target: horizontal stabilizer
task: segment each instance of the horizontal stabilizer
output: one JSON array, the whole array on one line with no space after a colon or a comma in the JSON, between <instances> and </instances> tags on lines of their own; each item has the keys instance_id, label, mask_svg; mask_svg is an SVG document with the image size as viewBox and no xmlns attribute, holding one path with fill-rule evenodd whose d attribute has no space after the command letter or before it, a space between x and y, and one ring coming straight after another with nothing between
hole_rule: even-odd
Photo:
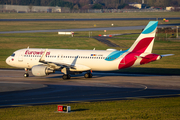
<instances>
[{"instance_id":1,"label":"horizontal stabilizer","mask_svg":"<svg viewBox=\"0 0 180 120\"><path fill-rule=\"evenodd\" d=\"M161 57L171 56L175 54L163 54L165 55L161 55Z\"/></svg>"}]
</instances>

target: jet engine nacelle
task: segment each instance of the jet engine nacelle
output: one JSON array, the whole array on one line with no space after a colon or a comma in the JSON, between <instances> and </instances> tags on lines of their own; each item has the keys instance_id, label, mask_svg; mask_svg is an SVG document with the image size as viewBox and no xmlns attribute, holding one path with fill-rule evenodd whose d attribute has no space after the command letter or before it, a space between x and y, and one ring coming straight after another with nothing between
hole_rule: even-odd
<instances>
[{"instance_id":1,"label":"jet engine nacelle","mask_svg":"<svg viewBox=\"0 0 180 120\"><path fill-rule=\"evenodd\" d=\"M31 70L33 75L36 76L45 76L51 74L49 73L54 73L54 70L53 70L46 66L40 65L35 65L37 66L33 66Z\"/></svg>"}]
</instances>

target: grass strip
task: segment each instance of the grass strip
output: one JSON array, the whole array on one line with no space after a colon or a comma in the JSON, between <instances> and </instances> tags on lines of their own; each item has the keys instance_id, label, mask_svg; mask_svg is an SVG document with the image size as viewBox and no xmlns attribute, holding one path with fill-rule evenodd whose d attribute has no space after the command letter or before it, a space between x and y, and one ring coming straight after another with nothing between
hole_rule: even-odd
<instances>
[{"instance_id":1,"label":"grass strip","mask_svg":"<svg viewBox=\"0 0 180 120\"><path fill-rule=\"evenodd\" d=\"M131 13L128 12L124 13L0 13L0 18L3 19L67 19L72 18L70 19L83 18L88 18L86 19L93 18L158 18L175 17L179 17L179 14L180 12L129 12Z\"/></svg>"},{"instance_id":2,"label":"grass strip","mask_svg":"<svg viewBox=\"0 0 180 120\"><path fill-rule=\"evenodd\" d=\"M5 63L5 59L10 55L16 50L29 47L32 48L45 48L66 49L91 49L96 48L96 50L101 49L99 50L104 50L110 47L92 38L89 38L89 32L76 32L74 37L69 36L59 35L56 33L31 33L11 34L0 34L1 39L0 40L0 68L11 68ZM147 64L139 67L144 68L159 68L164 69L162 68L171 69L175 69L175 70L180 68L179 57L180 59L180 42L176 41L156 40L155 41L153 51L153 53L162 54L176 54L173 56L169 57L165 57L162 59L158 61ZM119 45L120 47L121 48L116 48L114 49L121 50L125 50L129 48L133 43L137 37L138 35L139 34L134 34L132 35L125 35L120 38L109 38L110 41ZM135 33L142 32L139 30L134 30L132 31L108 31L108 33L113 33L118 34L131 32ZM102 31L95 31L91 34L95 36L99 34L105 33ZM166 72L164 73L168 73L167 69Z\"/></svg>"},{"instance_id":3,"label":"grass strip","mask_svg":"<svg viewBox=\"0 0 180 120\"><path fill-rule=\"evenodd\" d=\"M126 119L136 119L141 120L146 119L150 120L154 119L154 120L158 119L169 120L179 119L180 115L180 97L170 97L166 98L158 98L129 100L109 101L93 102L71 103L65 104L71 106L72 113L57 113L57 104L50 105L28 106L17 107L7 108L1 108L0 111L0 118L4 120L8 120L10 119L15 120L20 119L35 120L40 119L57 120L62 119L71 120L98 119L96 120L103 119L109 120Z\"/></svg>"},{"instance_id":4,"label":"grass strip","mask_svg":"<svg viewBox=\"0 0 180 120\"><path fill-rule=\"evenodd\" d=\"M15 31L32 30L43 30L60 29L65 29L82 28L92 28L107 27L115 27L132 26L139 26L143 25L145 26L150 21L148 20L139 20L119 21L115 20L117 21L1 21L0 23L0 27L1 25L0 31ZM170 24L179 23L180 21L180 20L172 20L168 23L166 23L161 20L160 22L159 20L159 24ZM112 25L113 23L113 26Z\"/></svg>"}]
</instances>

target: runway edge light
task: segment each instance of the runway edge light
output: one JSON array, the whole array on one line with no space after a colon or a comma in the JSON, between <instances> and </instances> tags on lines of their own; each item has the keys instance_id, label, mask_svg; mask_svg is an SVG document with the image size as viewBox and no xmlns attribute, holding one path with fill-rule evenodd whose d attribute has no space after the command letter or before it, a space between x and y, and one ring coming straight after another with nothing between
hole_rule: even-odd
<instances>
[{"instance_id":1,"label":"runway edge light","mask_svg":"<svg viewBox=\"0 0 180 120\"><path fill-rule=\"evenodd\" d=\"M67 113L71 112L71 106L62 105L58 105L57 107L57 111L61 113Z\"/></svg>"}]
</instances>

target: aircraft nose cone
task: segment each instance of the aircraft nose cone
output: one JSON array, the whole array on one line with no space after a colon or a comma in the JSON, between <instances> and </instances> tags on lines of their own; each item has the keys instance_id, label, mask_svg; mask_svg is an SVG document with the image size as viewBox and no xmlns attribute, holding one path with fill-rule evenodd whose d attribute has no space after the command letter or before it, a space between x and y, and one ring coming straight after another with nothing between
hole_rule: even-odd
<instances>
[{"instance_id":1,"label":"aircraft nose cone","mask_svg":"<svg viewBox=\"0 0 180 120\"><path fill-rule=\"evenodd\" d=\"M6 62L9 66L10 62L10 57L9 57L6 59Z\"/></svg>"}]
</instances>

